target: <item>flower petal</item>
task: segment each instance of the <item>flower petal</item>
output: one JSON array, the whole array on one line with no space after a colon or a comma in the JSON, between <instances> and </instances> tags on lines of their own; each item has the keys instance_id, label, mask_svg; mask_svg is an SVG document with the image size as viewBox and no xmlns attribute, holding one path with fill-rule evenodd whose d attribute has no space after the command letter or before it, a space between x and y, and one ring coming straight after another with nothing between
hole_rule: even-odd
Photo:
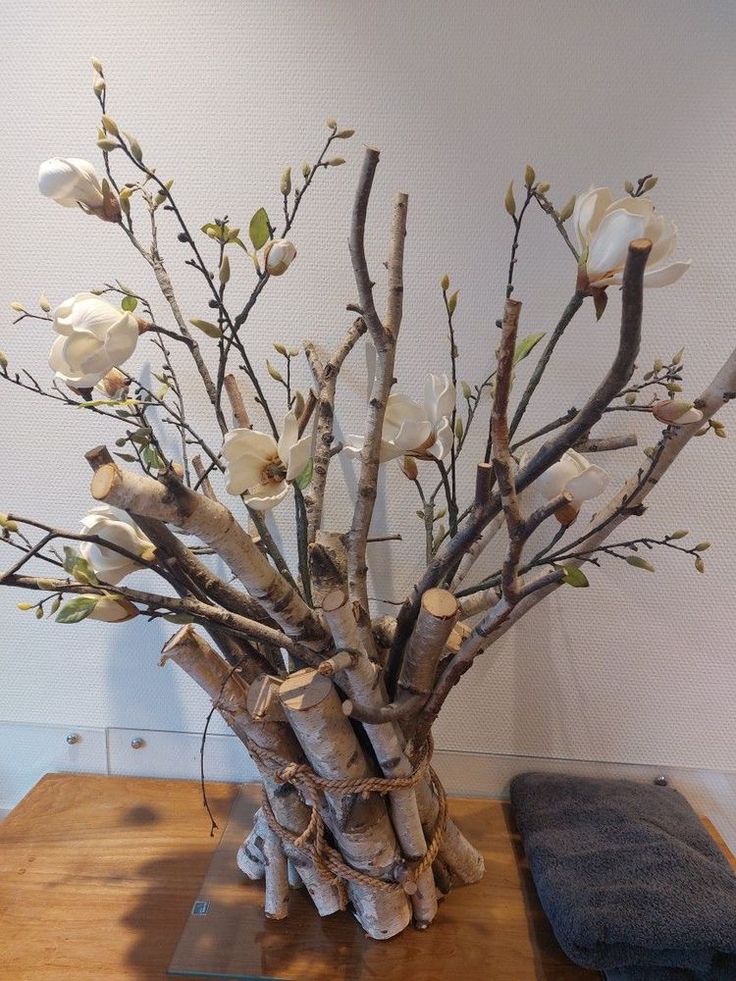
<instances>
[{"instance_id":1,"label":"flower petal","mask_svg":"<svg viewBox=\"0 0 736 981\"><path fill-rule=\"evenodd\" d=\"M115 367L127 361L134 353L139 337L138 325L135 318L129 313L125 313L118 322L108 329L105 340L105 347L111 366Z\"/></svg>"},{"instance_id":2,"label":"flower petal","mask_svg":"<svg viewBox=\"0 0 736 981\"><path fill-rule=\"evenodd\" d=\"M455 391L448 375L444 373L439 375L429 374L425 383L424 394L425 411L430 422L436 426L439 421L452 413L455 403Z\"/></svg>"},{"instance_id":3,"label":"flower petal","mask_svg":"<svg viewBox=\"0 0 736 981\"><path fill-rule=\"evenodd\" d=\"M284 418L281 435L278 442L278 455L282 461L287 462L291 448L296 444L298 437L298 421L293 410L288 412Z\"/></svg>"},{"instance_id":4,"label":"flower petal","mask_svg":"<svg viewBox=\"0 0 736 981\"><path fill-rule=\"evenodd\" d=\"M569 481L580 475L587 468L587 461L574 451L567 451L560 460L547 469L534 484L546 499L551 500L562 492L567 486Z\"/></svg>"},{"instance_id":5,"label":"flower petal","mask_svg":"<svg viewBox=\"0 0 736 981\"><path fill-rule=\"evenodd\" d=\"M579 504L596 497L604 491L610 479L609 473L597 465L591 465L581 474L571 479L564 489L573 495L573 504Z\"/></svg>"},{"instance_id":6,"label":"flower petal","mask_svg":"<svg viewBox=\"0 0 736 981\"><path fill-rule=\"evenodd\" d=\"M691 260L681 262L675 262L650 271L645 271L642 284L646 287L661 287L670 285L678 280L689 268L691 264Z\"/></svg>"},{"instance_id":7,"label":"flower petal","mask_svg":"<svg viewBox=\"0 0 736 981\"><path fill-rule=\"evenodd\" d=\"M591 239L587 262L587 273L590 280L594 285L609 272L623 269L626 260L629 244L632 240L643 237L647 219L643 216L620 209L605 216Z\"/></svg>"},{"instance_id":8,"label":"flower petal","mask_svg":"<svg viewBox=\"0 0 736 981\"><path fill-rule=\"evenodd\" d=\"M288 494L291 486L284 481L278 484L262 484L258 486L255 493L244 498L245 502L247 506L258 512L265 512L270 510L283 500Z\"/></svg>"},{"instance_id":9,"label":"flower petal","mask_svg":"<svg viewBox=\"0 0 736 981\"><path fill-rule=\"evenodd\" d=\"M403 452L417 450L424 447L431 436L433 431L432 424L426 420L417 421L409 419L405 419L400 428L395 438L392 442Z\"/></svg>"},{"instance_id":10,"label":"flower petal","mask_svg":"<svg viewBox=\"0 0 736 981\"><path fill-rule=\"evenodd\" d=\"M447 421L443 421L437 430L435 443L428 449L429 454L439 460L443 460L450 452L453 440L453 436L451 427Z\"/></svg>"},{"instance_id":11,"label":"flower petal","mask_svg":"<svg viewBox=\"0 0 736 981\"><path fill-rule=\"evenodd\" d=\"M573 213L573 221L581 247L588 245L591 237L597 228L607 208L614 199L609 188L591 188L590 190L577 197Z\"/></svg>"},{"instance_id":12,"label":"flower petal","mask_svg":"<svg viewBox=\"0 0 736 981\"><path fill-rule=\"evenodd\" d=\"M311 436L304 436L293 445L288 454L287 461L287 469L286 480L289 481L296 479L304 470L307 466L309 462L311 454Z\"/></svg>"}]
</instances>

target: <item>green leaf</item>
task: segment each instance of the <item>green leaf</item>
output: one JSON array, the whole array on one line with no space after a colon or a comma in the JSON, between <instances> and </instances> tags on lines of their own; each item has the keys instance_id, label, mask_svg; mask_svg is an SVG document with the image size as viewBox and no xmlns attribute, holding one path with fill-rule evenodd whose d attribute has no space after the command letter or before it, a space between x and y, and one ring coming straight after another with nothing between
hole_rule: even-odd
<instances>
[{"instance_id":1,"label":"green leaf","mask_svg":"<svg viewBox=\"0 0 736 981\"><path fill-rule=\"evenodd\" d=\"M563 583L576 588L582 588L589 587L589 581L581 569L575 566L563 566L564 574Z\"/></svg>"},{"instance_id":2,"label":"green leaf","mask_svg":"<svg viewBox=\"0 0 736 981\"><path fill-rule=\"evenodd\" d=\"M252 217L249 224L249 236L254 249L258 250L262 248L270 238L270 225L268 215L265 209L261 206Z\"/></svg>"},{"instance_id":3,"label":"green leaf","mask_svg":"<svg viewBox=\"0 0 736 981\"><path fill-rule=\"evenodd\" d=\"M186 613L170 613L163 616L162 619L175 624L186 624L194 622L192 616Z\"/></svg>"},{"instance_id":4,"label":"green leaf","mask_svg":"<svg viewBox=\"0 0 736 981\"><path fill-rule=\"evenodd\" d=\"M219 338L222 333L219 326L208 321L198 318L191 318L189 322L195 327L200 330L208 336L214 338Z\"/></svg>"},{"instance_id":5,"label":"green leaf","mask_svg":"<svg viewBox=\"0 0 736 981\"><path fill-rule=\"evenodd\" d=\"M644 571L655 572L655 566L642 557L634 555L626 557L626 561L630 566L644 570Z\"/></svg>"},{"instance_id":6,"label":"green leaf","mask_svg":"<svg viewBox=\"0 0 736 981\"><path fill-rule=\"evenodd\" d=\"M64 552L64 557L63 566L65 571L71 575L73 574L73 570L76 563L82 557L75 549L70 546L64 546L63 550Z\"/></svg>"},{"instance_id":7,"label":"green leaf","mask_svg":"<svg viewBox=\"0 0 736 981\"><path fill-rule=\"evenodd\" d=\"M99 581L87 560L80 556L74 564L71 570L71 574L75 580L81 583L89 585L98 585Z\"/></svg>"},{"instance_id":8,"label":"green leaf","mask_svg":"<svg viewBox=\"0 0 736 981\"><path fill-rule=\"evenodd\" d=\"M303 471L298 475L294 482L300 490L304 490L311 482L313 474L313 461L310 459Z\"/></svg>"},{"instance_id":9,"label":"green leaf","mask_svg":"<svg viewBox=\"0 0 736 981\"><path fill-rule=\"evenodd\" d=\"M137 458L133 455L128 453L114 453L114 457L115 456L119 458L125 462L132 463L136 462Z\"/></svg>"},{"instance_id":10,"label":"green leaf","mask_svg":"<svg viewBox=\"0 0 736 981\"><path fill-rule=\"evenodd\" d=\"M76 623L81 621L88 617L93 611L98 601L98 597L86 596L78 596L64 604L59 611L56 620L59 623Z\"/></svg>"},{"instance_id":11,"label":"green leaf","mask_svg":"<svg viewBox=\"0 0 736 981\"><path fill-rule=\"evenodd\" d=\"M545 337L545 333L541 332L528 335L518 342L514 355L513 364L516 365L527 357L541 340Z\"/></svg>"},{"instance_id":12,"label":"green leaf","mask_svg":"<svg viewBox=\"0 0 736 981\"><path fill-rule=\"evenodd\" d=\"M130 295L126 295L121 302L121 307L124 311L132 313L136 308L138 304L138 299L135 297Z\"/></svg>"},{"instance_id":13,"label":"green leaf","mask_svg":"<svg viewBox=\"0 0 736 981\"><path fill-rule=\"evenodd\" d=\"M142 451L142 458L145 465L151 469L161 470L165 469L165 464L155 446L149 445Z\"/></svg>"}]
</instances>

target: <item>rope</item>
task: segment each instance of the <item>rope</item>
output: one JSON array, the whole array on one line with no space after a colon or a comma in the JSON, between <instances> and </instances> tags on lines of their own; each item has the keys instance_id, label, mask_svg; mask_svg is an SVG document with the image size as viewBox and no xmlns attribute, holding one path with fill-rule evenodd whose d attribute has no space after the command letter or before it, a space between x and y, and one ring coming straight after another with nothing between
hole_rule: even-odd
<instances>
[{"instance_id":1,"label":"rope","mask_svg":"<svg viewBox=\"0 0 736 981\"><path fill-rule=\"evenodd\" d=\"M409 894L416 892L416 880L431 867L438 853L447 822L447 798L439 778L430 765L432 745L429 739L422 749L412 774L405 777L371 777L352 779L329 779L321 777L307 764L291 763L265 749L249 745L250 754L279 782L293 784L309 802L310 818L304 830L297 834L280 824L274 814L264 788L261 805L263 814L269 827L282 840L308 856L320 874L339 889L344 889L343 882L348 881L386 892L404 891ZM419 861L408 866L401 882L388 881L355 869L344 861L339 852L326 841L326 827L316 803L320 790L339 796L358 794L367 797L369 793L388 794L395 790L413 788L427 772L438 799L438 817L425 853Z\"/></svg>"}]
</instances>

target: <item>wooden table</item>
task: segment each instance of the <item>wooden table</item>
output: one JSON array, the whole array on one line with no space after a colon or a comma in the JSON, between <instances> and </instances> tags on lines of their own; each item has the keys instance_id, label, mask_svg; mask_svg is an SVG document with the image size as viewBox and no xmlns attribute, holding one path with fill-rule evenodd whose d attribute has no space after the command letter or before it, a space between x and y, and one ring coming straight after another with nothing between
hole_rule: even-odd
<instances>
[{"instance_id":1,"label":"wooden table","mask_svg":"<svg viewBox=\"0 0 736 981\"><path fill-rule=\"evenodd\" d=\"M4 981L145 981L163 979L219 839L207 836L209 827L196 782L58 774L45 776L0 826L0 978ZM264 921L258 910L259 945L277 944L280 930L301 937L303 964L293 963L286 978L312 978L315 959L337 942L328 981L364 981L368 979L434 981L450 979L462 950L475 951L460 981L574 981L599 977L570 963L558 947L538 903L505 802L453 798L450 810L456 821L486 853L487 873L481 884L456 891L441 907L437 920L425 934L410 930L383 945L365 939L346 913L326 919L298 916L299 901L293 904L296 916L285 921ZM208 796L221 828L240 788L227 784L211 784ZM254 915L260 902L261 883L239 882L245 916Z\"/></svg>"}]
</instances>

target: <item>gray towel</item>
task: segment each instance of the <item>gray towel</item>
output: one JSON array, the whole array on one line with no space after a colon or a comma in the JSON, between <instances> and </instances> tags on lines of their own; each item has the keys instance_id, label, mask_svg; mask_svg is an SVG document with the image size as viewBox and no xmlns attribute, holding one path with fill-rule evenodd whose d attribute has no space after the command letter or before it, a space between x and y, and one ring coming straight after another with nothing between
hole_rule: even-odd
<instances>
[{"instance_id":1,"label":"gray towel","mask_svg":"<svg viewBox=\"0 0 736 981\"><path fill-rule=\"evenodd\" d=\"M615 780L589 779L529 772L512 780L511 802L537 892L560 945L575 963L605 972L608 981L736 981L736 879L726 859L685 799L672 788Z\"/></svg>"}]
</instances>

